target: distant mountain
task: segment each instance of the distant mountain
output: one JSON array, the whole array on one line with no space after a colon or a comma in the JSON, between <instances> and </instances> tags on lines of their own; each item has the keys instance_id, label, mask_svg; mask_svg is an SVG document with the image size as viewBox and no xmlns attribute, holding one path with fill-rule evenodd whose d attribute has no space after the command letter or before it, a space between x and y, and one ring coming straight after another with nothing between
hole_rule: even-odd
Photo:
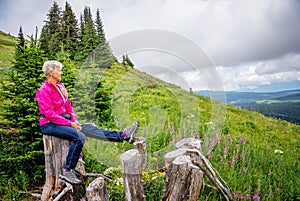
<instances>
[{"instance_id":1,"label":"distant mountain","mask_svg":"<svg viewBox=\"0 0 300 201\"><path fill-rule=\"evenodd\" d=\"M288 121L296 124L300 124L300 89L293 90L274 92L239 92L231 91L225 92L226 97L226 101L222 101L229 104L240 107L247 110L256 111L265 115L266 116L280 119ZM197 91L196 93L204 96L209 97L211 92L207 91ZM216 93L222 93L220 92L213 92Z\"/></svg>"}]
</instances>

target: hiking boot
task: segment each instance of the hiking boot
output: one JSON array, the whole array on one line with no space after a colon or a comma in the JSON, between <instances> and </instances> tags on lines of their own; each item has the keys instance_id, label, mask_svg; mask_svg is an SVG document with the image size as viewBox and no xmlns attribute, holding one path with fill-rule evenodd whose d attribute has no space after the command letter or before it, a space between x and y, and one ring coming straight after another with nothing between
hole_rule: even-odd
<instances>
[{"instance_id":1,"label":"hiking boot","mask_svg":"<svg viewBox=\"0 0 300 201\"><path fill-rule=\"evenodd\" d=\"M64 171L62 175L59 175L59 178L69 183L77 185L75 184L81 184L82 182L81 180L77 179L76 175L75 174L74 170L69 170L71 171L65 172Z\"/></svg>"},{"instance_id":2,"label":"hiking boot","mask_svg":"<svg viewBox=\"0 0 300 201\"><path fill-rule=\"evenodd\" d=\"M133 143L135 133L138 131L139 125L139 123L136 119L133 124L129 127L126 128L122 131L126 133L126 137L125 135L124 140L130 142L128 143Z\"/></svg>"}]
</instances>

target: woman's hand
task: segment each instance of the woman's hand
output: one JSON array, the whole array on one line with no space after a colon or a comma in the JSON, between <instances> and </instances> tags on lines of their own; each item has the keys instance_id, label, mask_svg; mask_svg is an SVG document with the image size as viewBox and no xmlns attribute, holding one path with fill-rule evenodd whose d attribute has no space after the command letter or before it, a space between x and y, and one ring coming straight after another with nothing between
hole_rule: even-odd
<instances>
[{"instance_id":1,"label":"woman's hand","mask_svg":"<svg viewBox=\"0 0 300 201\"><path fill-rule=\"evenodd\" d=\"M71 127L76 129L77 130L81 130L82 129L81 125L76 122L72 122L71 125Z\"/></svg>"}]
</instances>

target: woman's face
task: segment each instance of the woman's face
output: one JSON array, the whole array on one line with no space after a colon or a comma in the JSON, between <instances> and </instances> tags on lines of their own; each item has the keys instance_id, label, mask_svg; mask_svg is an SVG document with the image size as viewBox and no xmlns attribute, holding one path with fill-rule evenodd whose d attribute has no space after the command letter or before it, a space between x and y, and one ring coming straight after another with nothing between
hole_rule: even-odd
<instances>
[{"instance_id":1,"label":"woman's face","mask_svg":"<svg viewBox=\"0 0 300 201\"><path fill-rule=\"evenodd\" d=\"M49 74L51 78L55 80L56 81L60 81L63 73L59 67L55 67L57 68L53 71L50 71L50 74Z\"/></svg>"}]
</instances>

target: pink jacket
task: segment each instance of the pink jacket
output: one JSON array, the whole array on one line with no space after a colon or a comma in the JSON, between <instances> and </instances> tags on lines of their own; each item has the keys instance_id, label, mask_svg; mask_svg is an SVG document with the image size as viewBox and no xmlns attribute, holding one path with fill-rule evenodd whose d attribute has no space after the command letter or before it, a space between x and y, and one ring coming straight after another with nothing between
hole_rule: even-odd
<instances>
[{"instance_id":1,"label":"pink jacket","mask_svg":"<svg viewBox=\"0 0 300 201\"><path fill-rule=\"evenodd\" d=\"M68 98L68 94L66 89L63 84L58 82L57 84L60 89L60 90L54 85L47 80L46 80L37 92L36 95L36 100L37 98L40 114L42 114L46 117L41 117L39 121L40 126L41 126L50 122L61 125L65 125L70 126L72 122L77 120L77 118L70 101ZM66 119L59 115L64 113L69 113L71 116L71 120Z\"/></svg>"}]
</instances>

